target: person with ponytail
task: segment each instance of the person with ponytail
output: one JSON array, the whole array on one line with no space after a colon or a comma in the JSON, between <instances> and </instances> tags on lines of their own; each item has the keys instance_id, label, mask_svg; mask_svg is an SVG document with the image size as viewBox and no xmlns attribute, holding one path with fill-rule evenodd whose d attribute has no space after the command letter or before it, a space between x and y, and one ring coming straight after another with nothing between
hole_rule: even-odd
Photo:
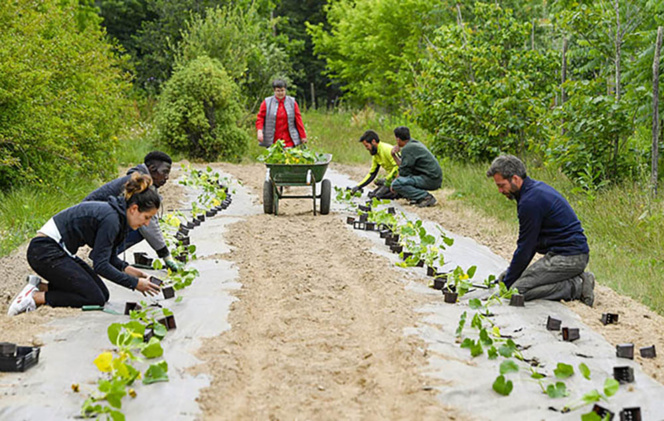
<instances>
[{"instance_id":1,"label":"person with ponytail","mask_svg":"<svg viewBox=\"0 0 664 421\"><path fill-rule=\"evenodd\" d=\"M81 307L87 305L103 305L109 300L109 292L101 277L130 289L153 295L159 292L159 287L150 282L146 273L129 265L117 257L117 249L123 242L127 231L148 225L159 208L161 200L152 183L150 176L136 173L126 182L123 195L109 198L107 202L84 202L59 212L44 225L30 242L27 252L28 263L39 276L28 275L28 283L12 302L7 313L11 316L33 310L42 305L47 304L53 307ZM92 268L76 255L79 248L86 245L92 248L89 256L93 264ZM47 291L43 291L41 287L43 283L40 277L48 282Z\"/></svg>"}]
</instances>

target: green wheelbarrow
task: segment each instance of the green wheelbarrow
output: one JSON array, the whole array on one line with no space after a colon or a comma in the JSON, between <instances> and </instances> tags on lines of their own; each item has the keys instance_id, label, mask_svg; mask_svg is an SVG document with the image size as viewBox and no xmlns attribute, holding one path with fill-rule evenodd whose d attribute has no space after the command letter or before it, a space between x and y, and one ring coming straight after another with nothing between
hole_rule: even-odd
<instances>
[{"instance_id":1,"label":"green wheelbarrow","mask_svg":"<svg viewBox=\"0 0 664 421\"><path fill-rule=\"evenodd\" d=\"M317 211L316 203L316 199L320 199L320 214L328 214L330 209L332 185L330 181L323 178L330 162L332 158L332 154L323 154L320 160L311 164L266 164L267 168L266 177L263 189L263 201L264 213L278 215L279 200L284 199L313 199L313 211L315 216ZM312 195L285 195L282 188L286 186L311 186L312 190ZM317 194L316 185L319 181L321 184L321 189L320 194Z\"/></svg>"}]
</instances>

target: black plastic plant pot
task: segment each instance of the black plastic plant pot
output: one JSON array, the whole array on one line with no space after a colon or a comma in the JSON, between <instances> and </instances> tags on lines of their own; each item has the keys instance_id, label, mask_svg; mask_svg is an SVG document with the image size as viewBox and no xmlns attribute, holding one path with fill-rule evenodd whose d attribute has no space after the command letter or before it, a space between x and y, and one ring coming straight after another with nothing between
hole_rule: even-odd
<instances>
[{"instance_id":1,"label":"black plastic plant pot","mask_svg":"<svg viewBox=\"0 0 664 421\"><path fill-rule=\"evenodd\" d=\"M616 345L616 356L620 358L633 359L634 357L634 344L630 343L626 343L628 344L620 344Z\"/></svg>"},{"instance_id":2,"label":"black plastic plant pot","mask_svg":"<svg viewBox=\"0 0 664 421\"><path fill-rule=\"evenodd\" d=\"M641 357L646 358L656 358L656 352L655 345L652 345L652 346L640 348L640 353Z\"/></svg>"},{"instance_id":3,"label":"black plastic plant pot","mask_svg":"<svg viewBox=\"0 0 664 421\"><path fill-rule=\"evenodd\" d=\"M410 252L402 252L401 256L403 260L407 260L409 258L414 254Z\"/></svg>"},{"instance_id":4,"label":"black plastic plant pot","mask_svg":"<svg viewBox=\"0 0 664 421\"><path fill-rule=\"evenodd\" d=\"M523 295L519 294L515 294L511 296L511 297L509 305L512 306L520 307L524 307L525 305L525 299Z\"/></svg>"},{"instance_id":5,"label":"black plastic plant pot","mask_svg":"<svg viewBox=\"0 0 664 421\"><path fill-rule=\"evenodd\" d=\"M165 317L158 320L156 321L158 322L165 326L168 330L176 329L176 324L175 320L174 315L170 315Z\"/></svg>"},{"instance_id":6,"label":"black plastic plant pot","mask_svg":"<svg viewBox=\"0 0 664 421\"><path fill-rule=\"evenodd\" d=\"M191 221L195 227L199 226L201 224L201 220L197 218Z\"/></svg>"},{"instance_id":7,"label":"black plastic plant pot","mask_svg":"<svg viewBox=\"0 0 664 421\"><path fill-rule=\"evenodd\" d=\"M386 237L385 240L385 245L389 246L396 245L399 243L392 238L394 237Z\"/></svg>"},{"instance_id":8,"label":"black plastic plant pot","mask_svg":"<svg viewBox=\"0 0 664 421\"><path fill-rule=\"evenodd\" d=\"M434 279L433 284L433 289L437 290L441 290L444 288L446 281L447 280L440 278L436 278L438 279Z\"/></svg>"},{"instance_id":9,"label":"black plastic plant pot","mask_svg":"<svg viewBox=\"0 0 664 421\"><path fill-rule=\"evenodd\" d=\"M368 214L364 213L359 215L359 221L362 222L367 222L368 220Z\"/></svg>"},{"instance_id":10,"label":"black plastic plant pot","mask_svg":"<svg viewBox=\"0 0 664 421\"><path fill-rule=\"evenodd\" d=\"M354 229L361 230L365 230L366 226L366 223L361 221L355 221L353 225Z\"/></svg>"},{"instance_id":11,"label":"black plastic plant pot","mask_svg":"<svg viewBox=\"0 0 664 421\"><path fill-rule=\"evenodd\" d=\"M436 276L437 272L437 268L429 266L427 266L427 276L433 277Z\"/></svg>"},{"instance_id":12,"label":"black plastic plant pot","mask_svg":"<svg viewBox=\"0 0 664 421\"><path fill-rule=\"evenodd\" d=\"M187 261L187 256L185 255L176 255L178 256L174 256L174 258L182 263L186 263Z\"/></svg>"},{"instance_id":13,"label":"black plastic plant pot","mask_svg":"<svg viewBox=\"0 0 664 421\"><path fill-rule=\"evenodd\" d=\"M169 299L175 297L175 291L173 287L171 286L166 287L162 288L162 292L164 297L164 299Z\"/></svg>"},{"instance_id":14,"label":"black plastic plant pot","mask_svg":"<svg viewBox=\"0 0 664 421\"><path fill-rule=\"evenodd\" d=\"M150 280L151 283L156 285L158 286L160 286L165 282L159 278L158 278L154 276L150 276L149 280Z\"/></svg>"},{"instance_id":15,"label":"black plastic plant pot","mask_svg":"<svg viewBox=\"0 0 664 421\"><path fill-rule=\"evenodd\" d=\"M390 235L391 237L391 231L383 229L379 231L380 238L384 239L389 237Z\"/></svg>"},{"instance_id":16,"label":"black plastic plant pot","mask_svg":"<svg viewBox=\"0 0 664 421\"><path fill-rule=\"evenodd\" d=\"M211 217L215 216L217 212L214 210L209 210L205 212L205 216L207 217Z\"/></svg>"},{"instance_id":17,"label":"black plastic plant pot","mask_svg":"<svg viewBox=\"0 0 664 421\"><path fill-rule=\"evenodd\" d=\"M197 225L192 221L190 221L185 224L185 227L190 230L194 228Z\"/></svg>"},{"instance_id":18,"label":"black plastic plant pot","mask_svg":"<svg viewBox=\"0 0 664 421\"><path fill-rule=\"evenodd\" d=\"M400 238L400 235L398 234L393 234L392 237L395 242L399 242Z\"/></svg>"},{"instance_id":19,"label":"black plastic plant pot","mask_svg":"<svg viewBox=\"0 0 664 421\"><path fill-rule=\"evenodd\" d=\"M620 413L620 420L623 421L642 421L641 412L641 411L640 407L632 407L630 408L624 408Z\"/></svg>"},{"instance_id":20,"label":"black plastic plant pot","mask_svg":"<svg viewBox=\"0 0 664 421\"><path fill-rule=\"evenodd\" d=\"M595 404L592 409L592 412L594 412L599 415L602 420L605 420L612 421L614 417L614 413L607 409L599 405Z\"/></svg>"},{"instance_id":21,"label":"black plastic plant pot","mask_svg":"<svg viewBox=\"0 0 664 421\"><path fill-rule=\"evenodd\" d=\"M152 328L146 328L144 334L143 341L145 342L149 342L150 338L151 338L154 336L154 332Z\"/></svg>"},{"instance_id":22,"label":"black plastic plant pot","mask_svg":"<svg viewBox=\"0 0 664 421\"><path fill-rule=\"evenodd\" d=\"M360 211L367 212L371 211L371 206L368 206L358 205L358 208Z\"/></svg>"},{"instance_id":23,"label":"black plastic plant pot","mask_svg":"<svg viewBox=\"0 0 664 421\"><path fill-rule=\"evenodd\" d=\"M348 216L350 217L347 217L346 222L346 223L350 225L354 224L355 220L355 219L356 218Z\"/></svg>"},{"instance_id":24,"label":"black plastic plant pot","mask_svg":"<svg viewBox=\"0 0 664 421\"><path fill-rule=\"evenodd\" d=\"M387 210L388 213L391 214L395 214L396 212L394 207L388 207Z\"/></svg>"},{"instance_id":25,"label":"black plastic plant pot","mask_svg":"<svg viewBox=\"0 0 664 421\"><path fill-rule=\"evenodd\" d=\"M560 319L557 319L550 316L548 316L547 321L547 330L555 331L559 331L561 328L561 323L562 323Z\"/></svg>"},{"instance_id":26,"label":"black plastic plant pot","mask_svg":"<svg viewBox=\"0 0 664 421\"><path fill-rule=\"evenodd\" d=\"M609 313L603 313L600 319L603 325L614 324L618 323L619 318L619 314Z\"/></svg>"},{"instance_id":27,"label":"black plastic plant pot","mask_svg":"<svg viewBox=\"0 0 664 421\"><path fill-rule=\"evenodd\" d=\"M14 355L8 356L0 355L0 372L23 372L37 364L39 359L40 348L36 347L25 347L17 346Z\"/></svg>"},{"instance_id":28,"label":"black plastic plant pot","mask_svg":"<svg viewBox=\"0 0 664 421\"><path fill-rule=\"evenodd\" d=\"M444 298L444 302L453 304L457 302L458 295L459 294L455 292L445 291L443 292Z\"/></svg>"},{"instance_id":29,"label":"black plastic plant pot","mask_svg":"<svg viewBox=\"0 0 664 421\"><path fill-rule=\"evenodd\" d=\"M580 333L578 328L576 328L562 327L562 336L564 341L566 341L571 342L579 339L580 337Z\"/></svg>"},{"instance_id":30,"label":"black plastic plant pot","mask_svg":"<svg viewBox=\"0 0 664 421\"><path fill-rule=\"evenodd\" d=\"M620 383L625 384L634 382L634 371L632 367L626 366L619 366L613 368L613 375L614 379Z\"/></svg>"},{"instance_id":31,"label":"black plastic plant pot","mask_svg":"<svg viewBox=\"0 0 664 421\"><path fill-rule=\"evenodd\" d=\"M189 229L186 224L182 224L182 222L179 227L179 233L186 236L189 232Z\"/></svg>"},{"instance_id":32,"label":"black plastic plant pot","mask_svg":"<svg viewBox=\"0 0 664 421\"><path fill-rule=\"evenodd\" d=\"M133 311L140 311L142 308L138 303L134 302L126 302L125 307L124 314L126 315L130 315L130 312Z\"/></svg>"},{"instance_id":33,"label":"black plastic plant pot","mask_svg":"<svg viewBox=\"0 0 664 421\"><path fill-rule=\"evenodd\" d=\"M184 237L180 239L180 241L183 246L187 246L190 245L190 238L188 237Z\"/></svg>"},{"instance_id":34,"label":"black plastic plant pot","mask_svg":"<svg viewBox=\"0 0 664 421\"><path fill-rule=\"evenodd\" d=\"M188 237L188 233L186 234L184 234L178 231L175 236L175 239L179 241L180 241L184 238L186 238Z\"/></svg>"},{"instance_id":35,"label":"black plastic plant pot","mask_svg":"<svg viewBox=\"0 0 664 421\"><path fill-rule=\"evenodd\" d=\"M196 219L201 222L204 222L205 220L205 216L204 214L201 214L197 215Z\"/></svg>"},{"instance_id":36,"label":"black plastic plant pot","mask_svg":"<svg viewBox=\"0 0 664 421\"><path fill-rule=\"evenodd\" d=\"M425 263L423 259L422 261L421 259L417 262L416 266L419 267L424 267Z\"/></svg>"},{"instance_id":37,"label":"black plastic plant pot","mask_svg":"<svg viewBox=\"0 0 664 421\"><path fill-rule=\"evenodd\" d=\"M145 265L148 263L145 263L148 258L147 255L147 253L143 252L135 252L134 255L134 262L137 264Z\"/></svg>"},{"instance_id":38,"label":"black plastic plant pot","mask_svg":"<svg viewBox=\"0 0 664 421\"><path fill-rule=\"evenodd\" d=\"M218 205L213 208L217 213L223 211L221 210L225 209L222 205Z\"/></svg>"},{"instance_id":39,"label":"black plastic plant pot","mask_svg":"<svg viewBox=\"0 0 664 421\"><path fill-rule=\"evenodd\" d=\"M16 357L17 347L15 343L3 342L0 343L0 344L0 356L7 357Z\"/></svg>"},{"instance_id":40,"label":"black plastic plant pot","mask_svg":"<svg viewBox=\"0 0 664 421\"><path fill-rule=\"evenodd\" d=\"M365 226L365 230L370 231L374 231L376 227L376 226L375 222L366 222Z\"/></svg>"},{"instance_id":41,"label":"black plastic plant pot","mask_svg":"<svg viewBox=\"0 0 664 421\"><path fill-rule=\"evenodd\" d=\"M390 246L391 251L395 253L401 253L403 250L403 246L397 244L395 245Z\"/></svg>"}]
</instances>

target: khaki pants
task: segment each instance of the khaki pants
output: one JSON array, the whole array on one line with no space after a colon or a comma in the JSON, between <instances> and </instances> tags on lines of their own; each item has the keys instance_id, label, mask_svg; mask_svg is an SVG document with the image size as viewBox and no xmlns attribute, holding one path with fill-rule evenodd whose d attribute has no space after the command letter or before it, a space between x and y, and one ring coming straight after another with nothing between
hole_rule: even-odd
<instances>
[{"instance_id":1,"label":"khaki pants","mask_svg":"<svg viewBox=\"0 0 664 421\"><path fill-rule=\"evenodd\" d=\"M512 286L518 289L527 301L538 299L571 301L581 297L583 279L581 275L587 266L589 258L589 254L582 254L569 256L547 253L545 256L528 267Z\"/></svg>"}]
</instances>

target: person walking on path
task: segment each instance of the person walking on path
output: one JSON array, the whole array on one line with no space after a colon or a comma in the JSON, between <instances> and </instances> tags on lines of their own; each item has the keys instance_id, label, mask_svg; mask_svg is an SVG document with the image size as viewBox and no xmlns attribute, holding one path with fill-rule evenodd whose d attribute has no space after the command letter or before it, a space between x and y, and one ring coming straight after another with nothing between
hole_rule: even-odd
<instances>
[{"instance_id":1,"label":"person walking on path","mask_svg":"<svg viewBox=\"0 0 664 421\"><path fill-rule=\"evenodd\" d=\"M375 180L375 184L379 187L369 193L369 197L375 197L378 199L395 199L398 195L390 191L390 186L393 179L397 176L398 170L398 166L391 154L393 146L384 142L381 142L377 133L372 130L368 130L361 136L360 141L368 151L372 157L372 165L370 171L361 182L357 186L353 187L352 192L354 193L366 186ZM384 179L376 179L381 166L387 173Z\"/></svg>"},{"instance_id":2,"label":"person walking on path","mask_svg":"<svg viewBox=\"0 0 664 421\"><path fill-rule=\"evenodd\" d=\"M134 229L148 225L160 206L160 198L149 176L135 173L125 186L124 196L112 197L106 202L84 202L59 212L44 225L30 242L27 252L28 263L35 272L48 282L48 291L40 291L41 278L33 275L28 276L28 283L9 306L8 315L12 316L35 309L39 306L47 304L53 307L81 307L87 305L103 305L109 300L109 291L99 276L130 289L153 295L159 292L159 287L150 282L146 273L128 265L117 257L117 247L121 245L129 228ZM92 268L75 254L83 244L91 247L90 257L93 263Z\"/></svg>"},{"instance_id":3,"label":"person walking on path","mask_svg":"<svg viewBox=\"0 0 664 421\"><path fill-rule=\"evenodd\" d=\"M493 178L500 193L512 200L516 200L519 223L519 235L516 249L508 269L498 277L508 287L516 287L526 300L542 299L551 300L580 300L585 304L592 307L594 300L594 291L595 278L592 272L585 271L589 258L589 249L584 231L577 216L565 198L551 186L527 176L525 164L516 157L511 155L502 155L495 159L486 173L488 177ZM536 253L544 254L542 258L528 266Z\"/></svg>"},{"instance_id":4,"label":"person walking on path","mask_svg":"<svg viewBox=\"0 0 664 421\"><path fill-rule=\"evenodd\" d=\"M149 175L152 179L153 185L156 190L165 185L169 178L172 164L172 158L162 151L152 151L145 156L144 163L131 168L126 175L103 185L88 195L83 201L108 201L110 197L116 197L122 194L125 185L134 173ZM142 226L137 230L133 230L128 233L124 242L118 248L116 252L120 253L145 239L153 250L154 249L159 258L163 259L167 267L174 271L180 270L181 265L173 259L168 248L159 224L159 218L156 214L147 226Z\"/></svg>"},{"instance_id":5,"label":"person walking on path","mask_svg":"<svg viewBox=\"0 0 664 421\"><path fill-rule=\"evenodd\" d=\"M407 127L401 126L394 129L397 145L392 151L392 155L399 166L398 177L392 182L391 190L403 197L410 200L411 204L415 204L419 207L428 207L436 204L436 200L433 195L428 192L440 188L442 181L442 170L436 158L421 142L410 138L410 132Z\"/></svg>"},{"instance_id":6,"label":"person walking on path","mask_svg":"<svg viewBox=\"0 0 664 421\"><path fill-rule=\"evenodd\" d=\"M257 138L260 146L269 147L278 140L283 140L285 147L293 147L307 142L307 137L302 120L300 110L298 105L294 98L286 95L286 91L287 85L285 81L277 79L272 83L274 95L265 99L261 105L257 117L256 125L257 133Z\"/></svg>"}]
</instances>

